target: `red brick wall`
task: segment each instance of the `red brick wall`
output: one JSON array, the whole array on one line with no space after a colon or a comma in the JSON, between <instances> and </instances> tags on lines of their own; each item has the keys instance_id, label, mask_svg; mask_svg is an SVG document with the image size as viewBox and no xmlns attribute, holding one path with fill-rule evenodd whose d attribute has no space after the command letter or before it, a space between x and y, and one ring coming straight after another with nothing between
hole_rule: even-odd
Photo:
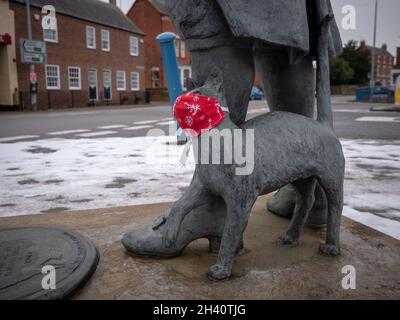
<instances>
[{"instance_id":1,"label":"red brick wall","mask_svg":"<svg viewBox=\"0 0 400 320\"><path fill-rule=\"evenodd\" d=\"M164 83L163 71L161 53L159 45L156 40L156 36L162 32L161 14L146 0L136 0L135 4L127 14L127 15L145 34L145 49L146 81L146 88L152 88L151 73L152 67L159 67L160 71L160 77L161 83Z\"/></svg>"},{"instance_id":2,"label":"red brick wall","mask_svg":"<svg viewBox=\"0 0 400 320\"><path fill-rule=\"evenodd\" d=\"M145 72L145 54L143 40L143 36L132 34L128 32L58 14L57 18L58 28L58 43L47 43L48 57L47 64L60 65L60 90L47 90L45 79L45 65L36 65L36 69L38 81L38 105L40 109L68 107L72 107L72 99L74 107L87 106L89 102L88 83L88 68L97 69L98 99L95 104L106 104L101 99L103 91L103 69L111 69L112 81L112 104L119 104L123 99L128 103L134 103L140 95L144 101L144 94L146 77ZM27 38L26 7L17 3L10 2L10 8L15 11L16 34L16 43L19 44L19 38ZM18 78L20 91L25 92L25 97L28 98L29 86L29 65L21 63L19 45L17 45L17 64ZM73 97L69 89L68 76L68 66L81 67L81 80L82 90L73 92ZM96 28L96 50L86 48L86 28L87 24ZM127 90L120 93L116 87L116 70L126 71L126 86ZM132 92L130 88L130 72L140 72L140 93ZM101 51L101 29L109 30L111 52ZM130 56L129 38L131 34L139 38L139 56ZM43 34L40 20L32 19L33 39L42 40ZM31 8L32 16L40 13L39 9Z\"/></svg>"}]
</instances>

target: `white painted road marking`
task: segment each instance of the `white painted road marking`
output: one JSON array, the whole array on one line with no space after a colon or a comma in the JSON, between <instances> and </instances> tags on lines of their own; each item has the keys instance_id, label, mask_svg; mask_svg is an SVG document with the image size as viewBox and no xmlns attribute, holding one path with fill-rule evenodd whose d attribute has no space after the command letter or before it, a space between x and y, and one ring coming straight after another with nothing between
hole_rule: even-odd
<instances>
[{"instance_id":1,"label":"white painted road marking","mask_svg":"<svg viewBox=\"0 0 400 320\"><path fill-rule=\"evenodd\" d=\"M146 124L150 124L158 122L160 120L148 120L146 121L141 121L135 122L132 124L142 125Z\"/></svg>"},{"instance_id":2,"label":"white painted road marking","mask_svg":"<svg viewBox=\"0 0 400 320\"><path fill-rule=\"evenodd\" d=\"M167 118L162 118L161 121L165 121L172 120L175 118L169 117L165 117Z\"/></svg>"},{"instance_id":3,"label":"white painted road marking","mask_svg":"<svg viewBox=\"0 0 400 320\"><path fill-rule=\"evenodd\" d=\"M343 113L369 113L370 111L371 110L363 109L336 109L332 110L333 112L338 113L342 112Z\"/></svg>"},{"instance_id":4,"label":"white painted road marking","mask_svg":"<svg viewBox=\"0 0 400 320\"><path fill-rule=\"evenodd\" d=\"M79 133L89 132L91 130L85 129L78 129L74 130L71 130L59 131L47 133L47 135L63 135Z\"/></svg>"},{"instance_id":5,"label":"white painted road marking","mask_svg":"<svg viewBox=\"0 0 400 320\"><path fill-rule=\"evenodd\" d=\"M128 127L125 125L111 125L107 126L101 126L96 128L101 129L106 129L104 130L113 129L118 129Z\"/></svg>"},{"instance_id":6,"label":"white painted road marking","mask_svg":"<svg viewBox=\"0 0 400 320\"><path fill-rule=\"evenodd\" d=\"M144 126L139 126L124 128L123 130L133 131L134 130L138 130L143 129L152 128L155 126L147 125L142 125Z\"/></svg>"},{"instance_id":7,"label":"white painted road marking","mask_svg":"<svg viewBox=\"0 0 400 320\"><path fill-rule=\"evenodd\" d=\"M95 137L100 136L109 135L117 133L116 131L102 131L98 132L94 132L79 134L75 136L79 137Z\"/></svg>"},{"instance_id":8,"label":"white painted road marking","mask_svg":"<svg viewBox=\"0 0 400 320\"><path fill-rule=\"evenodd\" d=\"M363 117L356 119L356 121L365 122L396 122L400 123L400 118L390 117L374 117L370 116L372 117Z\"/></svg>"},{"instance_id":9,"label":"white painted road marking","mask_svg":"<svg viewBox=\"0 0 400 320\"><path fill-rule=\"evenodd\" d=\"M174 124L174 121L165 121L163 122L159 122L155 124L157 125L163 126L167 125Z\"/></svg>"},{"instance_id":10,"label":"white painted road marking","mask_svg":"<svg viewBox=\"0 0 400 320\"><path fill-rule=\"evenodd\" d=\"M16 136L12 137L0 138L0 143L3 142L7 142L21 140L30 139L39 138L39 136L37 135L26 135L22 136Z\"/></svg>"}]
</instances>

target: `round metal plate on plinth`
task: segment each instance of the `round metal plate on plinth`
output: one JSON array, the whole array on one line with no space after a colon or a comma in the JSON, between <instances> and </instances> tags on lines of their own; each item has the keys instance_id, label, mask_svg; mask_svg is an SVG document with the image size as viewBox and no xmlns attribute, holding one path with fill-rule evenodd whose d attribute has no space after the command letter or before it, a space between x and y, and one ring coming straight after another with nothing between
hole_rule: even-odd
<instances>
[{"instance_id":1,"label":"round metal plate on plinth","mask_svg":"<svg viewBox=\"0 0 400 320\"><path fill-rule=\"evenodd\" d=\"M77 232L59 228L39 227L29 227L25 228L0 229L0 300L31 299L51 300L58 299L67 299L79 291L88 280L96 269L99 259L97 250L91 241Z\"/></svg>"}]
</instances>

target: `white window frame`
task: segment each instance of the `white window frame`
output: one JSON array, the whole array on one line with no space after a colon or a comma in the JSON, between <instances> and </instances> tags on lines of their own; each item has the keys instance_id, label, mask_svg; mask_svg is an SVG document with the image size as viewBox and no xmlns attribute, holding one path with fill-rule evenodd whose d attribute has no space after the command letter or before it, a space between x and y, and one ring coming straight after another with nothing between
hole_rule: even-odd
<instances>
[{"instance_id":1,"label":"white window frame","mask_svg":"<svg viewBox=\"0 0 400 320\"><path fill-rule=\"evenodd\" d=\"M152 67L151 70L151 74L152 88L157 88L161 87L160 72L160 71L159 67ZM154 76L154 72L158 72L159 78L155 79ZM156 84L158 81L159 86L156 86Z\"/></svg>"},{"instance_id":2,"label":"white window frame","mask_svg":"<svg viewBox=\"0 0 400 320\"><path fill-rule=\"evenodd\" d=\"M46 64L45 67L46 90L59 90L61 89L60 76L60 69L59 65ZM55 78L55 76L49 76L48 71L48 67L55 67L57 71L57 86L49 86L49 78L51 77Z\"/></svg>"},{"instance_id":3,"label":"white window frame","mask_svg":"<svg viewBox=\"0 0 400 320\"><path fill-rule=\"evenodd\" d=\"M93 71L95 75L96 85L96 99L94 99L94 101L98 101L99 99L99 95L98 78L98 73L96 68L88 68L88 79L87 77L88 83L87 81L88 85L88 92L90 89L90 79L89 74L92 70Z\"/></svg>"},{"instance_id":4,"label":"white window frame","mask_svg":"<svg viewBox=\"0 0 400 320\"><path fill-rule=\"evenodd\" d=\"M134 36L130 36L129 40L130 48L130 55L133 56L139 56L139 41L138 37ZM132 50L135 48L136 48L136 50ZM136 44L136 47L133 45Z\"/></svg>"},{"instance_id":5,"label":"white window frame","mask_svg":"<svg viewBox=\"0 0 400 320\"><path fill-rule=\"evenodd\" d=\"M121 70L117 70L116 73L116 83L117 91L126 91L126 72ZM122 75L123 74L124 87L119 87L119 83L120 79L119 80L119 75Z\"/></svg>"},{"instance_id":6,"label":"white window frame","mask_svg":"<svg viewBox=\"0 0 400 320\"><path fill-rule=\"evenodd\" d=\"M182 58L186 58L186 43L184 41L180 41L180 57Z\"/></svg>"},{"instance_id":7,"label":"white window frame","mask_svg":"<svg viewBox=\"0 0 400 320\"><path fill-rule=\"evenodd\" d=\"M179 66L180 77L183 89L186 91L187 90L185 81L185 70L189 71L189 78L192 77L192 70L191 66Z\"/></svg>"},{"instance_id":8,"label":"white window frame","mask_svg":"<svg viewBox=\"0 0 400 320\"><path fill-rule=\"evenodd\" d=\"M101 32L101 47L102 51L110 52L111 48L110 43L110 31L108 30L102 29ZM104 45L104 41L105 42L107 43L107 47L105 49Z\"/></svg>"},{"instance_id":9,"label":"white window frame","mask_svg":"<svg viewBox=\"0 0 400 320\"><path fill-rule=\"evenodd\" d=\"M112 71L109 69L103 69L103 90L104 92L105 84L104 77L104 73L107 72L109 74L110 78L110 99L104 99L103 97L104 101L111 101L113 100L113 96L112 79Z\"/></svg>"},{"instance_id":10,"label":"white window frame","mask_svg":"<svg viewBox=\"0 0 400 320\"><path fill-rule=\"evenodd\" d=\"M96 28L92 26L88 26L87 24L86 29L86 45L88 49L96 49ZM91 30L93 33L93 45L90 45L90 40L89 38L90 34L89 30Z\"/></svg>"},{"instance_id":11,"label":"white window frame","mask_svg":"<svg viewBox=\"0 0 400 320\"><path fill-rule=\"evenodd\" d=\"M78 90L82 90L81 72L81 68L80 67L70 66L68 68L68 78L69 90L74 91ZM71 80L72 78L77 79L79 83L79 86L73 87L75 86L71 86ZM78 77L71 77L71 73L69 72L73 69L74 69L78 71Z\"/></svg>"},{"instance_id":12,"label":"white window frame","mask_svg":"<svg viewBox=\"0 0 400 320\"><path fill-rule=\"evenodd\" d=\"M56 22L55 29L56 30L49 30L43 29L43 41L51 43L58 43L58 27ZM55 39L49 38L46 37L46 31L55 31Z\"/></svg>"},{"instance_id":13,"label":"white window frame","mask_svg":"<svg viewBox=\"0 0 400 320\"><path fill-rule=\"evenodd\" d=\"M130 76L131 76L130 80L131 86L131 91L140 91L140 73L138 72L131 72ZM137 76L137 81L136 79L137 84L136 88L133 84L133 77L134 75Z\"/></svg>"},{"instance_id":14,"label":"white window frame","mask_svg":"<svg viewBox=\"0 0 400 320\"><path fill-rule=\"evenodd\" d=\"M177 58L179 58L180 54L179 38L178 36L175 40L175 44L174 42L175 48L175 53Z\"/></svg>"}]
</instances>

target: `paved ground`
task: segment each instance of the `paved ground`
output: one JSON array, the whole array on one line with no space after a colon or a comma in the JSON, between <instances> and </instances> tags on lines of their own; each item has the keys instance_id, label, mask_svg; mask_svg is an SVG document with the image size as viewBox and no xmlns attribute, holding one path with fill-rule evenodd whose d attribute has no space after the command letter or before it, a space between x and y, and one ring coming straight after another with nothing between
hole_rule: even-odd
<instances>
[{"instance_id":1,"label":"paved ground","mask_svg":"<svg viewBox=\"0 0 400 320\"><path fill-rule=\"evenodd\" d=\"M207 240L198 240L188 246L181 257L170 259L141 258L127 255L119 240L125 232L148 224L161 212L169 208L171 204L163 204L114 208L62 213L49 213L37 216L1 218L2 227L13 227L21 225L50 225L66 227L83 233L93 241L99 250L100 256L100 263L95 274L76 299L386 299L400 299L400 247L398 241L344 218L341 229L342 235L342 256L335 258L318 256L317 250L324 233L308 229L304 230L299 246L295 247L281 247L276 242L277 237L285 231L289 221L265 212L265 197L261 197L255 205L245 236L245 254L236 259L231 280L217 283L211 282L205 277L208 267L214 263L216 258L207 254L208 244ZM342 281L348 271L342 272L344 266L351 266L355 268L355 289L343 290Z\"/></svg>"},{"instance_id":2,"label":"paved ground","mask_svg":"<svg viewBox=\"0 0 400 320\"><path fill-rule=\"evenodd\" d=\"M72 139L107 137L126 137L145 136L150 128L159 128L168 131L168 124L171 119L171 110L168 105L161 106L129 107L96 108L92 110L86 108L82 110L77 109L51 112L27 113L12 113L0 114L0 143L58 137ZM335 130L340 138L357 139L378 139L395 140L400 139L400 112L373 112L369 111L371 104L350 103L351 97L332 97L335 125ZM266 104L263 100L262 102L251 102L249 110L249 117L253 117L267 111Z\"/></svg>"}]
</instances>

